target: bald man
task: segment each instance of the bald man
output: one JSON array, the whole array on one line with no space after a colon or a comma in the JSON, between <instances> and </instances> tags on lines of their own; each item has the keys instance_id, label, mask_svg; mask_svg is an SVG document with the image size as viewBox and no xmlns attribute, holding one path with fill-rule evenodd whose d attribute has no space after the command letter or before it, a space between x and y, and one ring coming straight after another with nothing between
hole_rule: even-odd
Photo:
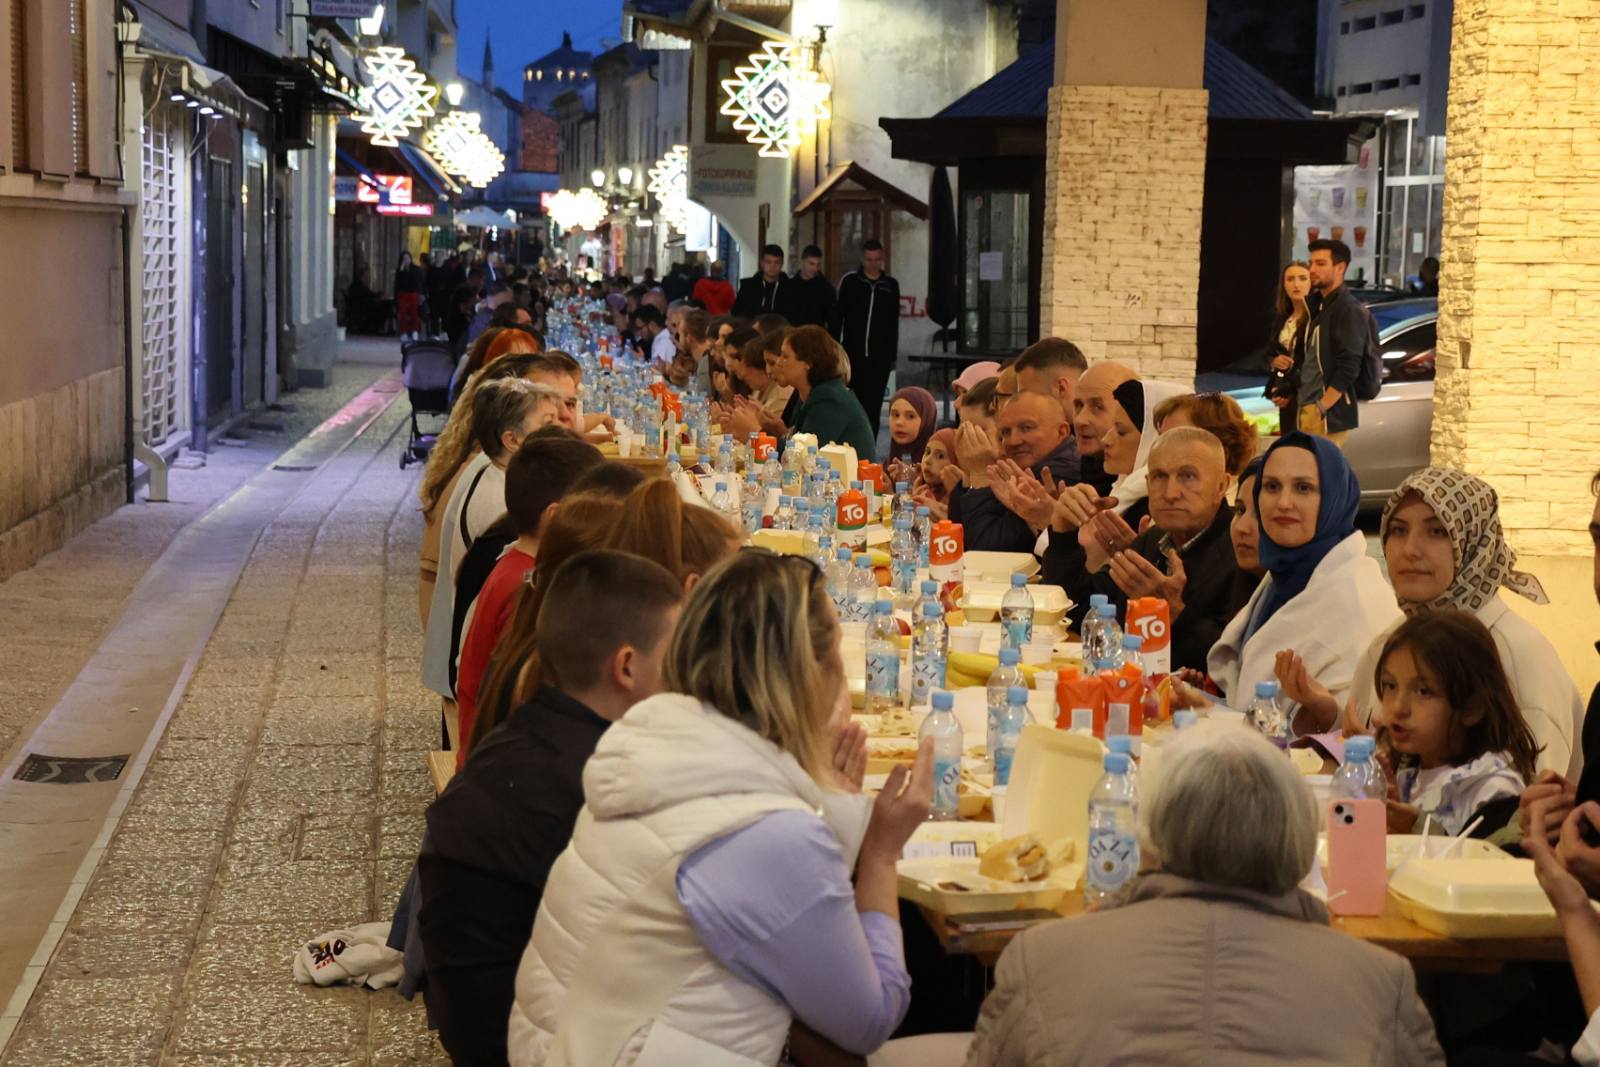
<instances>
[{"instance_id":1,"label":"bald man","mask_svg":"<svg viewBox=\"0 0 1600 1067\"><path fill-rule=\"evenodd\" d=\"M1130 598L1157 597L1167 600L1172 632L1172 670L1187 666L1204 672L1208 652L1228 623L1243 606L1251 590L1238 580L1239 571L1228 533L1232 516L1226 502L1230 482L1223 445L1211 432L1185 426L1164 433L1152 447L1148 462L1149 526L1143 532L1133 530L1113 511L1102 511L1087 525L1094 548L1086 551L1080 542L1079 531L1064 520L1058 507L1041 567L1044 582L1063 586L1074 604L1072 622L1080 626L1092 594L1105 594L1122 615Z\"/></svg>"},{"instance_id":2,"label":"bald man","mask_svg":"<svg viewBox=\"0 0 1600 1067\"><path fill-rule=\"evenodd\" d=\"M989 486L988 467L1002 457L1042 478L1046 470L1057 484L1073 484L1079 480L1079 461L1066 412L1053 396L1037 393L1020 393L999 409L996 416L997 442L973 422L957 428L956 459L962 470L964 482L950 493L949 518L963 524L966 550L1032 552L1038 533L1024 518L1004 506Z\"/></svg>"},{"instance_id":3,"label":"bald man","mask_svg":"<svg viewBox=\"0 0 1600 1067\"><path fill-rule=\"evenodd\" d=\"M1132 369L1121 363L1107 361L1091 366L1079 376L1073 389L1071 415L1081 464L1082 480L1094 487L1103 494L1108 493L1116 476L1105 473L1102 458L1103 447L1102 439L1111 426L1117 406L1111 394L1121 384L1139 377Z\"/></svg>"}]
</instances>

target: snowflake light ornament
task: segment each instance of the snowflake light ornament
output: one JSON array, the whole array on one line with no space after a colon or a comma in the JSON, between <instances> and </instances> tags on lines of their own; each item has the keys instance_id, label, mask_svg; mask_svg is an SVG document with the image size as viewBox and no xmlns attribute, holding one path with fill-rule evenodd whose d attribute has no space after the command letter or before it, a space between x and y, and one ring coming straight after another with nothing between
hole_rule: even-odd
<instances>
[{"instance_id":1,"label":"snowflake light ornament","mask_svg":"<svg viewBox=\"0 0 1600 1067\"><path fill-rule=\"evenodd\" d=\"M546 204L546 210L550 218L564 230L576 228L590 230L596 229L610 211L605 201L592 189L585 187L575 192L565 189L557 191Z\"/></svg>"},{"instance_id":2,"label":"snowflake light ornament","mask_svg":"<svg viewBox=\"0 0 1600 1067\"><path fill-rule=\"evenodd\" d=\"M364 55L363 60L371 84L362 88L359 97L361 127L375 145L394 147L413 128L419 128L435 113L433 105L438 93L437 87L428 84L425 76L418 72L414 62L398 47L382 46Z\"/></svg>"},{"instance_id":3,"label":"snowflake light ornament","mask_svg":"<svg viewBox=\"0 0 1600 1067\"><path fill-rule=\"evenodd\" d=\"M649 169L647 190L659 200L662 217L679 233L686 233L688 224L688 147L680 144L674 146Z\"/></svg>"},{"instance_id":4,"label":"snowflake light ornament","mask_svg":"<svg viewBox=\"0 0 1600 1067\"><path fill-rule=\"evenodd\" d=\"M796 44L767 40L760 51L752 54L746 64L735 68L734 77L721 81L725 98L720 111L734 119L733 128L745 133L748 141L759 146L759 156L785 159L799 145L803 134L814 130L817 121L829 115L827 99L830 87L799 60L799 48Z\"/></svg>"},{"instance_id":5,"label":"snowflake light ornament","mask_svg":"<svg viewBox=\"0 0 1600 1067\"><path fill-rule=\"evenodd\" d=\"M504 154L480 129L481 117L478 112L449 111L431 125L424 137L424 147L451 174L476 187L485 187L504 170Z\"/></svg>"}]
</instances>

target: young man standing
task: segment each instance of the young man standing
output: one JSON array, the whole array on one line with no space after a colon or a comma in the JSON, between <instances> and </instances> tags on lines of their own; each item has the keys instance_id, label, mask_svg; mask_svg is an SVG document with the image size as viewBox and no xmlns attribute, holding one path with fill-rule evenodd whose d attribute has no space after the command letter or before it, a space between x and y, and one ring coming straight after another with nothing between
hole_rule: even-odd
<instances>
[{"instance_id":1,"label":"young man standing","mask_svg":"<svg viewBox=\"0 0 1600 1067\"><path fill-rule=\"evenodd\" d=\"M1358 425L1357 406L1353 390L1361 370L1371 332L1368 313L1343 284L1352 254L1342 241L1325 239L1310 242L1308 264L1314 299L1303 364L1299 372L1300 385L1298 426L1302 431L1325 437L1342 447L1350 431Z\"/></svg>"},{"instance_id":2,"label":"young man standing","mask_svg":"<svg viewBox=\"0 0 1600 1067\"><path fill-rule=\"evenodd\" d=\"M794 296L791 305L790 323L794 326L811 325L827 326L837 295L836 289L822 273L822 252L816 245L808 245L802 250L800 271L792 280Z\"/></svg>"},{"instance_id":3,"label":"young man standing","mask_svg":"<svg viewBox=\"0 0 1600 1067\"><path fill-rule=\"evenodd\" d=\"M735 303L735 295L732 285L724 278L725 266L721 261L713 261L709 266L707 275L695 282L692 291L692 299L699 301L710 316L721 316L729 314Z\"/></svg>"},{"instance_id":4,"label":"young man standing","mask_svg":"<svg viewBox=\"0 0 1600 1067\"><path fill-rule=\"evenodd\" d=\"M759 273L742 280L732 310L733 315L745 318L752 318L763 313L773 312L790 317L790 288L792 280L783 272L785 254L782 248L774 243L762 247Z\"/></svg>"},{"instance_id":5,"label":"young man standing","mask_svg":"<svg viewBox=\"0 0 1600 1067\"><path fill-rule=\"evenodd\" d=\"M896 364L898 351L899 283L886 272L884 248L877 239L864 242L860 269L843 275L828 328L849 356L851 367L850 384L866 413L874 434L878 431L887 381Z\"/></svg>"},{"instance_id":6,"label":"young man standing","mask_svg":"<svg viewBox=\"0 0 1600 1067\"><path fill-rule=\"evenodd\" d=\"M591 550L572 557L554 575L537 623L540 688L474 749L470 759L427 813L427 831L418 862L420 905L417 920L428 968L427 1008L448 1053L457 1064L506 1064L507 1020L514 997L515 978L553 862L566 846L583 803L582 773L602 734L634 704L660 690L660 665L681 608L682 586L660 565L627 553Z\"/></svg>"}]
</instances>

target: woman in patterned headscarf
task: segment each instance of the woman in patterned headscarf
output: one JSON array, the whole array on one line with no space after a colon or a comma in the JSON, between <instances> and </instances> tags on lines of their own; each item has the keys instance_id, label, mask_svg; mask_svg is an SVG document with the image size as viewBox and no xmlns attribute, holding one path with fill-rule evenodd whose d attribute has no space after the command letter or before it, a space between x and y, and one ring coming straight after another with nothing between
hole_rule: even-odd
<instances>
[{"instance_id":1,"label":"woman in patterned headscarf","mask_svg":"<svg viewBox=\"0 0 1600 1067\"><path fill-rule=\"evenodd\" d=\"M1581 770L1582 752L1578 741L1585 705L1549 640L1505 603L1499 591L1506 588L1539 605L1549 602L1537 578L1515 569L1516 556L1504 538L1495 490L1482 479L1456 470L1428 467L1411 474L1393 493L1383 513L1380 535L1391 581L1400 606L1407 615L1436 610L1456 610L1473 614L1491 632L1520 710L1542 748L1537 765L1575 779ZM1375 657L1389 633L1379 637L1355 669L1357 684L1347 729L1367 730L1381 704L1373 682ZM1331 728L1339 710L1312 692L1321 719Z\"/></svg>"}]
</instances>

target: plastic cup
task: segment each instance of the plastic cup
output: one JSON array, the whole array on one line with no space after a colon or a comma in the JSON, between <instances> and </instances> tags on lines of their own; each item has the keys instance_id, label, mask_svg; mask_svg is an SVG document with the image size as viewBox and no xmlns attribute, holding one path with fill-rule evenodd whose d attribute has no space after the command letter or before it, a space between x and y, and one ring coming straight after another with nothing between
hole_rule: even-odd
<instances>
[{"instance_id":1,"label":"plastic cup","mask_svg":"<svg viewBox=\"0 0 1600 1067\"><path fill-rule=\"evenodd\" d=\"M982 628L971 625L960 625L951 628L949 634L949 646L952 651L968 653L979 653L982 636Z\"/></svg>"}]
</instances>

